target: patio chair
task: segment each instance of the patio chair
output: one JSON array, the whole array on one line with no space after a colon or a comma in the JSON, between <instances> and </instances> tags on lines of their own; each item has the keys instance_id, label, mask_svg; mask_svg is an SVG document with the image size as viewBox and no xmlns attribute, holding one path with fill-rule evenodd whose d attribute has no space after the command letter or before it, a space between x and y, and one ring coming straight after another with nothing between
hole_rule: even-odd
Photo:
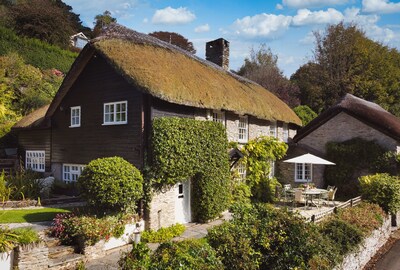
<instances>
[{"instance_id":1,"label":"patio chair","mask_svg":"<svg viewBox=\"0 0 400 270\"><path fill-rule=\"evenodd\" d=\"M284 200L286 203L290 201L288 200L291 199L292 195L292 194L287 191L291 189L291 184L284 184L282 190L282 195L284 199Z\"/></svg>"},{"instance_id":2,"label":"patio chair","mask_svg":"<svg viewBox=\"0 0 400 270\"><path fill-rule=\"evenodd\" d=\"M328 201L334 202L333 203L333 205L336 206L335 203L335 195L337 190L336 186L333 190L329 190L327 194L328 196Z\"/></svg>"},{"instance_id":3,"label":"patio chair","mask_svg":"<svg viewBox=\"0 0 400 270\"><path fill-rule=\"evenodd\" d=\"M335 200L335 196L337 189L338 188L334 187L328 186L327 190L328 192L324 194L321 195L322 204L327 205L330 201L333 202L333 205L336 206L335 203L334 198ZM329 188L330 187L332 188Z\"/></svg>"},{"instance_id":4,"label":"patio chair","mask_svg":"<svg viewBox=\"0 0 400 270\"><path fill-rule=\"evenodd\" d=\"M305 197L303 193L303 190L299 189L296 189L294 193L293 206L294 207L296 207L298 203L307 205L307 199L306 201Z\"/></svg>"}]
</instances>

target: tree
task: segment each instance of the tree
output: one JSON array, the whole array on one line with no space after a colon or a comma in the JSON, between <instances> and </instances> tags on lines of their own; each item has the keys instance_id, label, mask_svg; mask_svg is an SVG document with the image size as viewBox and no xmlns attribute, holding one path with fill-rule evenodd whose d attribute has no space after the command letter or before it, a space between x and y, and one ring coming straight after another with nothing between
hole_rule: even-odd
<instances>
[{"instance_id":1,"label":"tree","mask_svg":"<svg viewBox=\"0 0 400 270\"><path fill-rule=\"evenodd\" d=\"M399 105L400 97L400 82L398 79L400 76L400 53L396 50L387 47L366 37L365 33L359 29L356 25L345 25L343 22L338 24L328 26L324 34L315 33L316 45L314 52L314 59L302 67L292 76L291 80L299 86L300 92L301 104L310 106L313 110L319 112L331 106L336 103L338 99L348 93L350 93L370 101L376 102L396 115L400 115L400 109Z\"/></svg>"},{"instance_id":2,"label":"tree","mask_svg":"<svg viewBox=\"0 0 400 270\"><path fill-rule=\"evenodd\" d=\"M195 47L194 49L193 43L183 36L179 34L174 32L157 31L149 34L151 36L155 37L168 43L170 43L179 47L193 54L197 53Z\"/></svg>"},{"instance_id":3,"label":"tree","mask_svg":"<svg viewBox=\"0 0 400 270\"><path fill-rule=\"evenodd\" d=\"M267 48L265 44L262 44L257 51L252 48L250 52L250 56L246 58L244 63L239 70L238 74L256 82L273 93L290 106L294 107L299 104L298 95L298 87L285 78L282 72L277 65L278 57L271 52L270 48Z\"/></svg>"},{"instance_id":4,"label":"tree","mask_svg":"<svg viewBox=\"0 0 400 270\"><path fill-rule=\"evenodd\" d=\"M93 31L93 35L94 37L99 36L103 28L110 24L111 23L113 23L117 22L116 18L112 17L110 11L107 10L102 13L104 14L99 14L95 16L95 20L94 24L95 24Z\"/></svg>"},{"instance_id":5,"label":"tree","mask_svg":"<svg viewBox=\"0 0 400 270\"><path fill-rule=\"evenodd\" d=\"M66 48L70 45L69 37L83 28L79 19L79 16L72 12L70 6L65 5L62 1L58 0L54 1L50 0L34 0L30 1L19 1L15 4L10 5L8 8L8 13L11 18L11 27L20 35L36 38L61 47Z\"/></svg>"},{"instance_id":6,"label":"tree","mask_svg":"<svg viewBox=\"0 0 400 270\"><path fill-rule=\"evenodd\" d=\"M314 119L317 115L311 108L306 105L302 105L295 107L293 110L302 121L303 126L307 125L308 123Z\"/></svg>"}]
</instances>

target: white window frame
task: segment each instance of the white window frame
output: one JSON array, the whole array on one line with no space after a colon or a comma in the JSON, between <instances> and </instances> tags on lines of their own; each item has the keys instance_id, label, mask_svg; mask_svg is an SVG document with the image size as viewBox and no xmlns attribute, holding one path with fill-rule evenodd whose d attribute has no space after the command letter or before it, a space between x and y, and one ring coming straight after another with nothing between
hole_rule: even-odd
<instances>
[{"instance_id":1,"label":"white window frame","mask_svg":"<svg viewBox=\"0 0 400 270\"><path fill-rule=\"evenodd\" d=\"M313 171L312 170L312 164L308 163L295 163L295 182L311 182L312 180ZM309 175L307 178L306 175L306 171L309 171Z\"/></svg>"},{"instance_id":2,"label":"white window frame","mask_svg":"<svg viewBox=\"0 0 400 270\"><path fill-rule=\"evenodd\" d=\"M246 167L244 163L243 162L239 162L236 166L237 176L238 174L238 179L239 181L243 181L243 183L246 179Z\"/></svg>"},{"instance_id":3,"label":"white window frame","mask_svg":"<svg viewBox=\"0 0 400 270\"><path fill-rule=\"evenodd\" d=\"M278 126L276 121L271 121L271 124L269 128L269 136L272 137L277 138L278 136Z\"/></svg>"},{"instance_id":4,"label":"white window frame","mask_svg":"<svg viewBox=\"0 0 400 270\"><path fill-rule=\"evenodd\" d=\"M248 141L248 135L249 129L248 120L248 116L239 116L238 125L238 142L241 143L247 143ZM245 120L243 121L241 123L241 120ZM244 126L242 125L243 123L244 125Z\"/></svg>"},{"instance_id":5,"label":"white window frame","mask_svg":"<svg viewBox=\"0 0 400 270\"><path fill-rule=\"evenodd\" d=\"M72 128L79 127L81 126L81 106L75 106L70 108L70 126L68 127ZM74 115L73 111L78 111L78 115Z\"/></svg>"},{"instance_id":6,"label":"white window frame","mask_svg":"<svg viewBox=\"0 0 400 270\"><path fill-rule=\"evenodd\" d=\"M128 102L126 101L117 101L119 102L114 102L104 103L103 110L103 125L116 125L127 124L128 122ZM118 122L117 120L117 116L118 114L122 115L123 113L125 116L125 120L123 121L119 120ZM117 111L116 108L119 104L121 109L122 105L125 105L125 111L119 110L121 111ZM106 121L106 116L108 115L112 115L113 121ZM107 113L105 108L113 106L113 110L111 113L109 108Z\"/></svg>"},{"instance_id":7,"label":"white window frame","mask_svg":"<svg viewBox=\"0 0 400 270\"><path fill-rule=\"evenodd\" d=\"M76 182L81 174L83 170L85 167L85 165L79 164L63 164L62 170L62 178L64 182Z\"/></svg>"},{"instance_id":8,"label":"white window frame","mask_svg":"<svg viewBox=\"0 0 400 270\"><path fill-rule=\"evenodd\" d=\"M26 169L30 169L34 171L41 172L45 172L45 151L41 150L27 150L25 154L25 167Z\"/></svg>"},{"instance_id":9,"label":"white window frame","mask_svg":"<svg viewBox=\"0 0 400 270\"><path fill-rule=\"evenodd\" d=\"M286 143L288 143L289 139L289 130L288 125L287 123L283 123L283 141Z\"/></svg>"},{"instance_id":10,"label":"white window frame","mask_svg":"<svg viewBox=\"0 0 400 270\"><path fill-rule=\"evenodd\" d=\"M276 164L275 161L270 161L270 167L269 178L271 179L275 177L275 168Z\"/></svg>"},{"instance_id":11,"label":"white window frame","mask_svg":"<svg viewBox=\"0 0 400 270\"><path fill-rule=\"evenodd\" d=\"M212 121L221 123L224 127L225 125L225 112L220 110L213 110L212 112L211 119Z\"/></svg>"}]
</instances>

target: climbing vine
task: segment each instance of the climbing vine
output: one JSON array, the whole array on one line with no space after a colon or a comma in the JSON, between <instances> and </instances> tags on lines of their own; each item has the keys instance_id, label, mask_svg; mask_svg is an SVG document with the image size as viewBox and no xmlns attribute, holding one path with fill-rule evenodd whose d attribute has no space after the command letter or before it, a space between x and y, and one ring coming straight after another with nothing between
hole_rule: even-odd
<instances>
[{"instance_id":1,"label":"climbing vine","mask_svg":"<svg viewBox=\"0 0 400 270\"><path fill-rule=\"evenodd\" d=\"M345 197L353 197L359 194L358 182L358 178L363 175L372 174L380 172L389 172L394 174L396 170L396 160L397 156L388 151L374 141L368 141L360 138L356 138L343 142L329 142L326 146L326 158L336 164L336 166L326 166L324 176L327 185L333 185L337 187L339 195Z\"/></svg>"},{"instance_id":2,"label":"climbing vine","mask_svg":"<svg viewBox=\"0 0 400 270\"><path fill-rule=\"evenodd\" d=\"M246 183L251 188L253 200L267 202L272 202L274 197L275 188L279 184L276 178L271 178L270 175L272 162L277 160L283 158L286 153L288 146L284 143L275 138L266 136L262 136L253 140L251 140L244 146L242 150L245 155L244 160L246 167Z\"/></svg>"},{"instance_id":3,"label":"climbing vine","mask_svg":"<svg viewBox=\"0 0 400 270\"><path fill-rule=\"evenodd\" d=\"M150 166L150 173L154 188L161 188L173 185L177 183L190 178L192 181L192 209L195 220L200 221L205 221L217 217L222 211L226 209L229 199L230 174L229 170L228 145L225 128L219 123L208 121L199 121L191 119L170 117L154 118L153 125L151 143Z\"/></svg>"}]
</instances>

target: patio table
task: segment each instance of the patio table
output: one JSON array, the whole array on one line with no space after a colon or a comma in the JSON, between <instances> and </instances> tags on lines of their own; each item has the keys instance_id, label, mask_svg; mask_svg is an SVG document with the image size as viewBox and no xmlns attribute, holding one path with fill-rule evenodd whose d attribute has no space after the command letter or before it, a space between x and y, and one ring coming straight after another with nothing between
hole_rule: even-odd
<instances>
[{"instance_id":1,"label":"patio table","mask_svg":"<svg viewBox=\"0 0 400 270\"><path fill-rule=\"evenodd\" d=\"M318 207L320 206L314 202L313 199L314 197L318 198L319 197L323 194L329 193L327 192L329 191L325 189L313 188L311 189L302 189L303 192L302 192L306 197L310 198L310 204L315 206ZM294 191L301 189L299 188L295 188L287 191L292 193L296 192ZM307 198L306 203L308 200Z\"/></svg>"}]
</instances>

